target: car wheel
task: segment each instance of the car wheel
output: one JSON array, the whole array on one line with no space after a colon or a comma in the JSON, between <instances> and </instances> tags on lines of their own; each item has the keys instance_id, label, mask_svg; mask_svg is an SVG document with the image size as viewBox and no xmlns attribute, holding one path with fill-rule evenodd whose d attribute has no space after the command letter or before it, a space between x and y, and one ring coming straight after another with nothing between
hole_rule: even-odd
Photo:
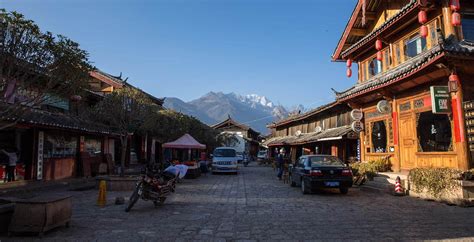
<instances>
[{"instance_id":1,"label":"car wheel","mask_svg":"<svg viewBox=\"0 0 474 242\"><path fill-rule=\"evenodd\" d=\"M308 194L309 192L305 184L304 179L302 179L301 182L301 190L303 194Z\"/></svg>"},{"instance_id":2,"label":"car wheel","mask_svg":"<svg viewBox=\"0 0 474 242\"><path fill-rule=\"evenodd\" d=\"M290 186L292 187L296 187L296 184L293 180L291 175L289 176Z\"/></svg>"},{"instance_id":3,"label":"car wheel","mask_svg":"<svg viewBox=\"0 0 474 242\"><path fill-rule=\"evenodd\" d=\"M349 189L347 188L349 187L342 187L340 188L339 189L341 194L347 194Z\"/></svg>"}]
</instances>

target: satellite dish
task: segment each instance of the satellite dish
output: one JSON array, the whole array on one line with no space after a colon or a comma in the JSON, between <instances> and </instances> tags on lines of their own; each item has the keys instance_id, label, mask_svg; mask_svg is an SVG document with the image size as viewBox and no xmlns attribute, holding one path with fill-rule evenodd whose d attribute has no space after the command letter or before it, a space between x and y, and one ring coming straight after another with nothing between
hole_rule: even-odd
<instances>
[{"instance_id":1,"label":"satellite dish","mask_svg":"<svg viewBox=\"0 0 474 242\"><path fill-rule=\"evenodd\" d=\"M300 136L302 133L302 131L301 130L297 130L295 133L296 136Z\"/></svg>"},{"instance_id":2,"label":"satellite dish","mask_svg":"<svg viewBox=\"0 0 474 242\"><path fill-rule=\"evenodd\" d=\"M316 126L315 128L315 132L318 133L322 131L322 130L321 126Z\"/></svg>"},{"instance_id":3,"label":"satellite dish","mask_svg":"<svg viewBox=\"0 0 474 242\"><path fill-rule=\"evenodd\" d=\"M382 100L377 103L377 110L379 113L386 114L391 112L391 106L388 101L384 100Z\"/></svg>"}]
</instances>

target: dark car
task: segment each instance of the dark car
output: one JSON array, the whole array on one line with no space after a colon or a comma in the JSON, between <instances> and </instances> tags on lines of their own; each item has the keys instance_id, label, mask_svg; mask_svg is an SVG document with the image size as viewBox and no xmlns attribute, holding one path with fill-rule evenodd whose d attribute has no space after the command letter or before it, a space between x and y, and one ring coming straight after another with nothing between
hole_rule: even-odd
<instances>
[{"instance_id":1,"label":"dark car","mask_svg":"<svg viewBox=\"0 0 474 242\"><path fill-rule=\"evenodd\" d=\"M301 186L302 193L306 194L320 188L338 188L342 194L347 194L350 187L352 187L353 181L353 177L351 169L335 156L325 155L308 155L304 156L301 156L295 165L291 170L290 175L290 186Z\"/></svg>"}]
</instances>

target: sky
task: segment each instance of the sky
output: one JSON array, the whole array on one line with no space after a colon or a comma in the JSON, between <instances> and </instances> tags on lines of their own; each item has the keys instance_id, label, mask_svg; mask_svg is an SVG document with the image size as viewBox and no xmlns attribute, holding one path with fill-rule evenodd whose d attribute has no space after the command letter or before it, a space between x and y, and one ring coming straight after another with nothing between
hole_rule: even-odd
<instances>
[{"instance_id":1,"label":"sky","mask_svg":"<svg viewBox=\"0 0 474 242\"><path fill-rule=\"evenodd\" d=\"M211 91L234 92L242 95L251 94L264 95L274 102L289 107L301 104L308 108L313 108L335 100L331 89L344 90L356 83L355 75L350 79L345 76L346 70L345 63L331 62L331 56L344 29L357 0L147 0L0 0L0 8L21 13L38 24L42 30L64 35L79 43L90 55L90 59L96 67L110 74L128 77L130 83L158 97L177 97L186 101L195 99Z\"/></svg>"}]
</instances>

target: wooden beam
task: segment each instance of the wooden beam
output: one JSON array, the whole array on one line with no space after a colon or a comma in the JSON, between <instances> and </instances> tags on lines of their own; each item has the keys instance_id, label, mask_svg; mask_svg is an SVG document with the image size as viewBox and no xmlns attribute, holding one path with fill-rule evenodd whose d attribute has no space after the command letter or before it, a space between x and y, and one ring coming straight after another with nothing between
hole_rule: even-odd
<instances>
[{"instance_id":1,"label":"wooden beam","mask_svg":"<svg viewBox=\"0 0 474 242\"><path fill-rule=\"evenodd\" d=\"M377 17L376 12L366 12L365 14L366 20L372 21L377 20Z\"/></svg>"},{"instance_id":2,"label":"wooden beam","mask_svg":"<svg viewBox=\"0 0 474 242\"><path fill-rule=\"evenodd\" d=\"M353 28L350 33L351 35L358 36L366 36L368 33L366 29Z\"/></svg>"}]
</instances>

